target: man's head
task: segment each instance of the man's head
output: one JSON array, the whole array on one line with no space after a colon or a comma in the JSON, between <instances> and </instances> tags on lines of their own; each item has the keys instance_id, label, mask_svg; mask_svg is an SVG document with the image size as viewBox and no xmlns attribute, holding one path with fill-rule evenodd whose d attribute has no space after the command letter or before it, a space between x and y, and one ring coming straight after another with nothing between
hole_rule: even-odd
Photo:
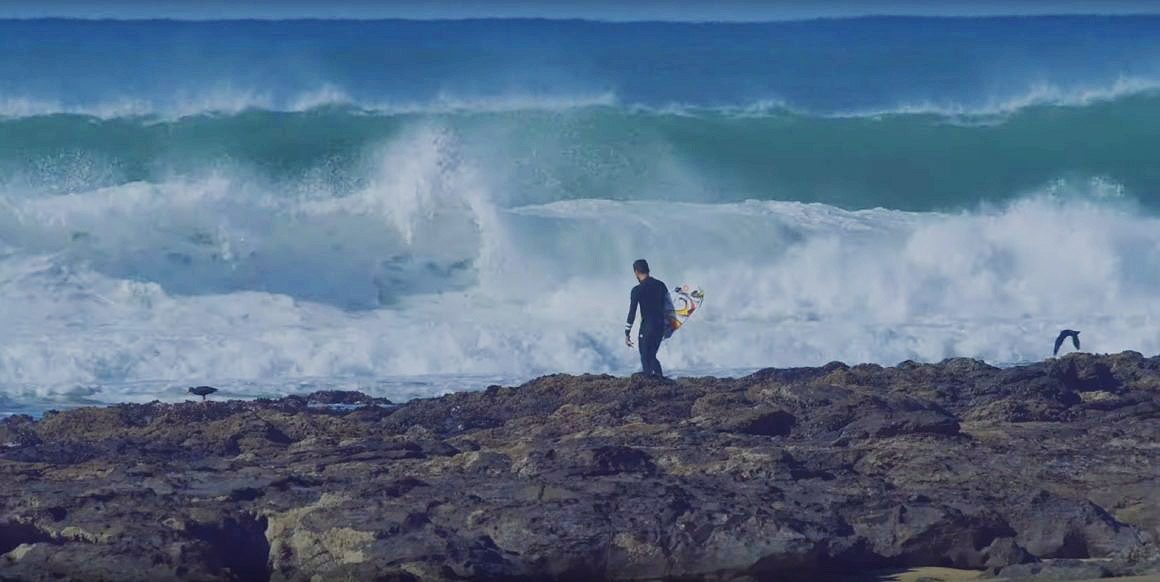
<instances>
[{"instance_id":1,"label":"man's head","mask_svg":"<svg viewBox=\"0 0 1160 582\"><path fill-rule=\"evenodd\" d=\"M634 260L633 267L634 273L638 281L643 281L649 277L650 270L647 261L643 259Z\"/></svg>"}]
</instances>

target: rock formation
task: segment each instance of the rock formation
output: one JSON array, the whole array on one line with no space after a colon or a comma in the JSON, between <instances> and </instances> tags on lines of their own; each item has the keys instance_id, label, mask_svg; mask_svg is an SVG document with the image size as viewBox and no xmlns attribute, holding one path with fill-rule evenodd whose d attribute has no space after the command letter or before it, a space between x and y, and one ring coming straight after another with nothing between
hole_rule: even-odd
<instances>
[{"instance_id":1,"label":"rock formation","mask_svg":"<svg viewBox=\"0 0 1160 582\"><path fill-rule=\"evenodd\" d=\"M1126 575L1160 571L1160 359L1128 352L1109 356L1076 355L1006 370L963 358L932 364L868 365L766 370L738 379L696 378L672 382L605 376L548 376L519 387L499 387L396 405L356 393L332 392L274 400L130 404L0 420L0 579L10 580L436 580L491 578L564 579L811 579L883 568L941 566L983 570L992 576Z\"/></svg>"}]
</instances>

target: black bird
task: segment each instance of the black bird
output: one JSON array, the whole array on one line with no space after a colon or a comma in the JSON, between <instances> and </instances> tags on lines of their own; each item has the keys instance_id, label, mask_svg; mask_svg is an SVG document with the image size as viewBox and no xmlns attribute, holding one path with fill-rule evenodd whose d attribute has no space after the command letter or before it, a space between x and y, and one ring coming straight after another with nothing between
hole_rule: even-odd
<instances>
[{"instance_id":1,"label":"black bird","mask_svg":"<svg viewBox=\"0 0 1160 582\"><path fill-rule=\"evenodd\" d=\"M202 397L203 401L205 400L207 396L214 393L218 391L216 388L208 386L199 386L195 387L188 388L188 392Z\"/></svg>"},{"instance_id":2,"label":"black bird","mask_svg":"<svg viewBox=\"0 0 1160 582\"><path fill-rule=\"evenodd\" d=\"M1080 344L1078 336L1080 332L1073 330L1065 329L1060 332L1055 341L1054 346L1053 356L1058 354L1060 348L1066 338L1071 337L1074 346L1076 350L1080 349Z\"/></svg>"}]
</instances>

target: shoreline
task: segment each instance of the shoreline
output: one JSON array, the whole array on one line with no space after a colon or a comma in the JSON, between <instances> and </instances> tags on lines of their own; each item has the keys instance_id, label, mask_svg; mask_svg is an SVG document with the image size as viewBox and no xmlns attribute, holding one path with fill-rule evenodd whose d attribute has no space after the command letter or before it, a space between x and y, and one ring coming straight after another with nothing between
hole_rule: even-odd
<instances>
[{"instance_id":1,"label":"shoreline","mask_svg":"<svg viewBox=\"0 0 1160 582\"><path fill-rule=\"evenodd\" d=\"M547 375L515 388L498 386L395 404L354 392L333 391L275 399L114 405L66 410L37 419L19 415L0 418L0 578L278 580L388 577L429 580L484 577L590 579L833 577L938 566L1002 577L1098 577L1160 574L1160 467L1152 462L1160 433L1160 358L1128 352L1112 355L1078 354L1005 369L966 359L892 366L832 364L814 368L765 369L741 378L685 378L670 382L596 375Z\"/></svg>"},{"instance_id":2,"label":"shoreline","mask_svg":"<svg viewBox=\"0 0 1160 582\"><path fill-rule=\"evenodd\" d=\"M71 402L60 399L21 399L0 401L0 419L11 416L29 416L38 420L48 412L56 413L83 408L105 408L123 405L174 404L201 401L186 391L186 386L208 385L222 389L212 400L217 401L268 401L291 397L306 397L319 392L356 392L374 398L389 400L396 405L413 401L443 397L451 394L477 392L491 385L520 386L546 375L505 376L492 374L428 375L387 376L371 378L351 377L292 377L261 381L262 386L309 384L311 389L295 391L241 394L227 386L253 380L200 380L182 383L174 380L138 380L101 386L105 388L127 386L156 386L155 392L158 397L151 400L143 399L139 388L132 393L137 398L121 401L84 399ZM697 368L674 370L671 379L695 381L705 379L739 380L762 370L775 368L748 367L723 369ZM424 394L414 391L403 393L401 398L394 394L385 394L372 386L393 384L411 386L426 385L448 387L440 393ZM1046 358L1038 361L992 362L977 360L995 368L1006 369L1037 365L1057 358ZM558 374L578 376L595 375L631 378L634 373L605 372L572 373L560 372ZM915 363L912 359L893 365L870 363L857 364L888 368ZM918 362L923 365L938 365L947 361L972 358L948 358L938 362ZM792 366L784 369L824 367L820 366ZM826 364L849 364L836 360Z\"/></svg>"}]
</instances>

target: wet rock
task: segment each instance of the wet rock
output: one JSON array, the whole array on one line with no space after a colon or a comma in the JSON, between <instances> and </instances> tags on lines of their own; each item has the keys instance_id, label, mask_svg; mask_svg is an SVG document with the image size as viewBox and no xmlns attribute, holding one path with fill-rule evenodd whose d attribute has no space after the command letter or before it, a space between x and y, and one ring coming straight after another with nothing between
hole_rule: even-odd
<instances>
[{"instance_id":1,"label":"wet rock","mask_svg":"<svg viewBox=\"0 0 1160 582\"><path fill-rule=\"evenodd\" d=\"M1160 359L1126 353L1109 356L1075 355L1005 370L968 358L893 366L830 364L819 368L769 369L738 379L698 378L675 381L604 376L548 376L518 387L499 387L396 405L354 392L328 392L273 400L130 404L0 420L0 580L54 580L577 579L804 579L899 566L957 566L1002 577L1052 578L1160 573L1157 444L1160 440Z\"/></svg>"}]
</instances>

